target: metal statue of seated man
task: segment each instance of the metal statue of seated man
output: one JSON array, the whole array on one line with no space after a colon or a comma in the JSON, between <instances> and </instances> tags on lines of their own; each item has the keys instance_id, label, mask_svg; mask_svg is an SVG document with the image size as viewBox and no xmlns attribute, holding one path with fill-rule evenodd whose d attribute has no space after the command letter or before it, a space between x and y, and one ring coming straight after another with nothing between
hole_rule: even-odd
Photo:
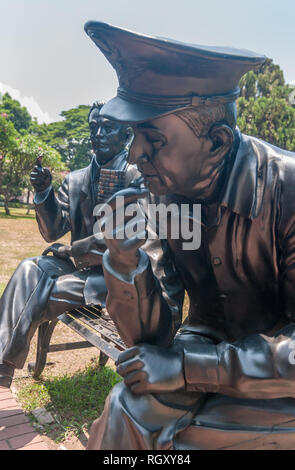
<instances>
[{"instance_id":1,"label":"metal statue of seated man","mask_svg":"<svg viewBox=\"0 0 295 470\"><path fill-rule=\"evenodd\" d=\"M107 118L131 124L135 134L128 160L136 165L144 177L146 187L167 204L201 204L201 242L198 249L184 249L185 239L168 236L165 242L182 290L187 290L190 311L180 329L182 302L171 304L152 271L149 258L141 248L144 241L137 237L105 238L107 248L102 259L108 293L107 309L129 349L120 354L116 368L124 380L113 389L107 400L103 414L92 424L88 449L233 449L295 448L295 159L295 155L252 137L242 135L236 125L236 99L239 95L238 83L242 75L263 63L266 57L250 52L227 48L198 46L138 34L98 22L88 22L85 27L87 33L116 70L119 80L118 94L101 109ZM115 228L121 234L124 221ZM155 251L150 253L150 259L158 257ZM137 198L145 193L139 188ZM114 207L114 197L109 203Z\"/></svg>"},{"instance_id":2,"label":"metal statue of seated man","mask_svg":"<svg viewBox=\"0 0 295 470\"><path fill-rule=\"evenodd\" d=\"M100 110L103 104L97 102L91 107L88 117L90 135L94 156L88 167L69 173L65 178L57 194L55 194L51 184L51 175L48 169L43 169L39 161L31 174L31 181L36 191L34 198L36 216L40 232L47 242L54 242L67 233L71 232L71 247L54 243L45 253L51 251L56 256L43 256L26 259L21 262L9 282L0 301L0 385L9 387L12 379L15 368L22 368L26 359L31 339L36 329L42 322L54 319L62 313L85 304L105 305L106 290L101 263L105 246L104 241L97 238L93 232L95 221L93 214L94 207L105 200L114 192L127 186L138 174L136 169L127 163L128 145L132 136L131 128L123 124L117 123L100 116Z\"/></svg>"}]
</instances>

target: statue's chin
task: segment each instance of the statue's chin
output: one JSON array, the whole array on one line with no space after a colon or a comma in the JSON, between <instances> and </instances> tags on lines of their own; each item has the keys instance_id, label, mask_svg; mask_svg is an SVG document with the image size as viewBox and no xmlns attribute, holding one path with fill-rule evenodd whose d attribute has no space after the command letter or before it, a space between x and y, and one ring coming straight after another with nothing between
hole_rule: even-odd
<instances>
[{"instance_id":1,"label":"statue's chin","mask_svg":"<svg viewBox=\"0 0 295 470\"><path fill-rule=\"evenodd\" d=\"M167 195L171 192L168 187L164 185L161 181L159 177L152 177L154 178L145 177L144 182L145 185L150 192L157 196Z\"/></svg>"},{"instance_id":2,"label":"statue's chin","mask_svg":"<svg viewBox=\"0 0 295 470\"><path fill-rule=\"evenodd\" d=\"M111 160L111 159L115 157L115 154L102 154L101 152L97 152L95 153L97 162L101 164L106 163Z\"/></svg>"}]
</instances>

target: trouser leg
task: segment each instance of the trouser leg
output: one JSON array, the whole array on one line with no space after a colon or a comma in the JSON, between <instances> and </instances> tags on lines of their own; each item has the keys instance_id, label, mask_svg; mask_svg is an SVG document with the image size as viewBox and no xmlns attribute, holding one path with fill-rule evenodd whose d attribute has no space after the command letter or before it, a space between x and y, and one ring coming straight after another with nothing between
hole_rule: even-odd
<instances>
[{"instance_id":1,"label":"trouser leg","mask_svg":"<svg viewBox=\"0 0 295 470\"><path fill-rule=\"evenodd\" d=\"M121 383L114 387L107 400L102 416L93 423L87 449L114 450L159 450L174 449L174 438L191 424L192 420L207 399L208 394L197 392L179 391L162 394L151 394L139 396L133 394L125 384ZM212 339L196 334L188 329L176 337L173 347L181 350L185 342L202 343L211 343Z\"/></svg>"},{"instance_id":2,"label":"trouser leg","mask_svg":"<svg viewBox=\"0 0 295 470\"><path fill-rule=\"evenodd\" d=\"M53 257L39 257L24 260L18 267L7 286L0 301L0 363L10 364L17 368L22 368L27 356L31 339L39 325L44 321L54 318L67 309L67 304L71 309L84 303L83 288L85 282L81 279L76 283L75 288L79 288L76 292L76 304L72 292L69 296L69 304L62 302L62 281L65 276L73 276L74 266L71 262L57 259ZM64 286L68 287L67 281Z\"/></svg>"},{"instance_id":3,"label":"trouser leg","mask_svg":"<svg viewBox=\"0 0 295 470\"><path fill-rule=\"evenodd\" d=\"M164 450L173 449L173 442L175 435L187 427L204 401L205 395L200 393L176 392L168 394L151 394L140 396L134 395L125 384L121 383L115 386L107 399L103 413L92 425L87 450Z\"/></svg>"}]
</instances>

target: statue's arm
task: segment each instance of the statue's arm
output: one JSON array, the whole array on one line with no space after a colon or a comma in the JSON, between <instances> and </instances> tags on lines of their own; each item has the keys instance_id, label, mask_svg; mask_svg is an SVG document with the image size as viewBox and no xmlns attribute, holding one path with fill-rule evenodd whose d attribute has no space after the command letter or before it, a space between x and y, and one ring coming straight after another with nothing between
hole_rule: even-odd
<instances>
[{"instance_id":1,"label":"statue's arm","mask_svg":"<svg viewBox=\"0 0 295 470\"><path fill-rule=\"evenodd\" d=\"M149 257L144 249L140 249L140 256L137 269L128 274L119 272L112 267L108 250L104 253L103 260L104 275L108 290L107 303L107 309L116 326L121 337L128 347L143 342L166 347L170 344L181 322L183 297L183 290L182 283L175 284L175 273L169 270L165 277L161 279L161 283L155 278ZM165 264L165 251L160 254L157 250L158 261Z\"/></svg>"},{"instance_id":2,"label":"statue's arm","mask_svg":"<svg viewBox=\"0 0 295 470\"><path fill-rule=\"evenodd\" d=\"M41 194L36 193L34 200L35 211L40 233L47 242L53 242L57 240L67 233L71 229L70 225L69 208L69 181L68 176L65 177L56 197L52 186L51 186Z\"/></svg>"},{"instance_id":3,"label":"statue's arm","mask_svg":"<svg viewBox=\"0 0 295 470\"><path fill-rule=\"evenodd\" d=\"M74 241L71 248L71 256L74 258L75 264L78 269L82 269L94 266L102 265L102 257L106 249L105 243L103 239L98 239L96 235L92 235L80 240Z\"/></svg>"},{"instance_id":4,"label":"statue's arm","mask_svg":"<svg viewBox=\"0 0 295 470\"><path fill-rule=\"evenodd\" d=\"M254 334L234 343L222 342L216 345L212 344L197 344L193 342L188 342L183 347L184 374L187 391L198 391L218 393L236 397L270 399L274 398L295 396L295 323L290 323L275 335L270 337L260 334Z\"/></svg>"}]
</instances>

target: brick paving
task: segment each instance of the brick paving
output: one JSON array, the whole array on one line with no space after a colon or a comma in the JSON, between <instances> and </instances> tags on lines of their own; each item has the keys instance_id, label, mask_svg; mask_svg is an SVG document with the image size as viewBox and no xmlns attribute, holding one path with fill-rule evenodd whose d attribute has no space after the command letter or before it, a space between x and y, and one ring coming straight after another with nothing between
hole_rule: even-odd
<instances>
[{"instance_id":1,"label":"brick paving","mask_svg":"<svg viewBox=\"0 0 295 470\"><path fill-rule=\"evenodd\" d=\"M15 399L11 391L6 388L0 387L0 450L49 450L47 445L31 425L28 418L24 413L17 401Z\"/></svg>"}]
</instances>

